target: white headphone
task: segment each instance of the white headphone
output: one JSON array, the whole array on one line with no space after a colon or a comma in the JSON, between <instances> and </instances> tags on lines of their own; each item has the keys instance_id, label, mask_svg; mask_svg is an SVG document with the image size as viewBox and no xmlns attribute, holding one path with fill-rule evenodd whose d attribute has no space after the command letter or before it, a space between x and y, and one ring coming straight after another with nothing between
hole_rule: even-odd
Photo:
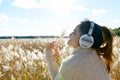
<instances>
[{"instance_id":1,"label":"white headphone","mask_svg":"<svg viewBox=\"0 0 120 80\"><path fill-rule=\"evenodd\" d=\"M89 48L93 45L94 41L94 39L92 35L94 28L94 22L91 22L90 24L90 28L88 32L88 34L85 34L81 35L80 40L79 38L79 43L82 48Z\"/></svg>"}]
</instances>

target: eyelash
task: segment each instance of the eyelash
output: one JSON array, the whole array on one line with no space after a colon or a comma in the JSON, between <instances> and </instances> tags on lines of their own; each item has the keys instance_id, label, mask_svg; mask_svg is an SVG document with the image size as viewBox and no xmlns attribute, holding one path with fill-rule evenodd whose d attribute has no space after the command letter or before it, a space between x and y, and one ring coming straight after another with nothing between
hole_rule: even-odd
<instances>
[{"instance_id":1,"label":"eyelash","mask_svg":"<svg viewBox=\"0 0 120 80\"><path fill-rule=\"evenodd\" d=\"M73 33L74 34L76 34L74 30Z\"/></svg>"}]
</instances>

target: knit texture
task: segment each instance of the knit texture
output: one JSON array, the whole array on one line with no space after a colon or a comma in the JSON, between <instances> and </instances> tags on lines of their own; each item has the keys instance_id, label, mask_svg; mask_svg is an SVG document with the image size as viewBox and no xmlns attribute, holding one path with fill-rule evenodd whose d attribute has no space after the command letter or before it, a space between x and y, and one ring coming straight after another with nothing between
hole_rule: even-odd
<instances>
[{"instance_id":1,"label":"knit texture","mask_svg":"<svg viewBox=\"0 0 120 80\"><path fill-rule=\"evenodd\" d=\"M53 80L111 80L109 75L106 69L106 67L101 58L99 57L94 49L84 49L80 47L76 47L78 48L75 48L71 56L70 56L63 60L62 64L61 65L59 69L59 67L55 61L53 59L53 55L52 57L51 52L50 50L46 51L46 60L48 67L49 72L52 79Z\"/></svg>"}]
</instances>

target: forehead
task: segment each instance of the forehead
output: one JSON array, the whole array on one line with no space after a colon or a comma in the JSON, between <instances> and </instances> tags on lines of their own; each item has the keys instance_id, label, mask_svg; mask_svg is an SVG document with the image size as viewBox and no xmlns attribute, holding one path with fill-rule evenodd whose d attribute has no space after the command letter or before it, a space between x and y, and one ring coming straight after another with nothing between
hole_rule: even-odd
<instances>
[{"instance_id":1,"label":"forehead","mask_svg":"<svg viewBox=\"0 0 120 80\"><path fill-rule=\"evenodd\" d=\"M77 31L81 32L80 31L80 25L77 25L74 30Z\"/></svg>"}]
</instances>

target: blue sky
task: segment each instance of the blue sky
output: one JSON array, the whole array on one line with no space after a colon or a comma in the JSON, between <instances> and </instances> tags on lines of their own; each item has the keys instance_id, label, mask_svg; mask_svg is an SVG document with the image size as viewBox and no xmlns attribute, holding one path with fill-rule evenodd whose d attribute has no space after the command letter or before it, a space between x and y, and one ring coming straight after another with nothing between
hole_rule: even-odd
<instances>
[{"instance_id":1,"label":"blue sky","mask_svg":"<svg viewBox=\"0 0 120 80\"><path fill-rule=\"evenodd\" d=\"M62 31L66 30L65 31L67 36L83 18L88 18L93 21L101 25L109 26L107 27L110 28L115 28L120 27L120 12L119 7L120 0L114 0L116 1L110 0L0 0L0 36L17 36L36 35L61 35Z\"/></svg>"}]
</instances>

